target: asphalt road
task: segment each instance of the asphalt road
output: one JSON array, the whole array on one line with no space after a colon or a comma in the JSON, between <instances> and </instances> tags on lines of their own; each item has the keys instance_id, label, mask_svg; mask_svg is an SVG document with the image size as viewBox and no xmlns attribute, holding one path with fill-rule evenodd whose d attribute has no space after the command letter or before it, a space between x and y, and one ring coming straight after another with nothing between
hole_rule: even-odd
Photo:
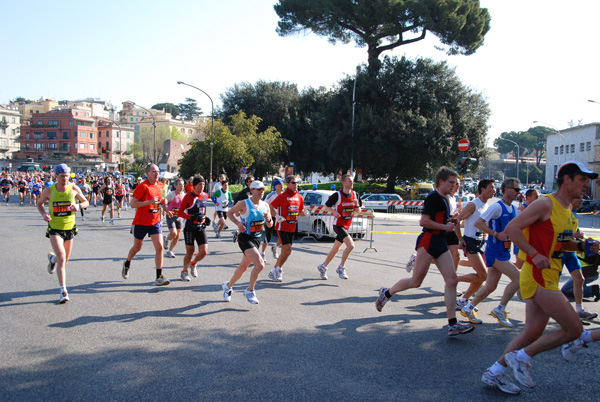
<instances>
[{"instance_id":1,"label":"asphalt road","mask_svg":"<svg viewBox=\"0 0 600 402\"><path fill-rule=\"evenodd\" d=\"M532 373L537 386L514 397L483 386L480 376L524 325L524 303L514 299L508 307L515 329L502 328L488 313L496 306L506 281L502 280L498 290L478 308L484 322L471 334L449 338L444 327L447 323L443 300L443 280L433 266L422 288L399 294L379 314L374 307L378 289L408 275L403 268L412 251L419 228L416 216L376 214L372 244L360 240L347 265L349 280L339 279L333 271L339 258L330 265L329 281L320 280L317 267L331 247L332 242L296 241L293 253L284 268L283 283L271 283L264 270L256 287L260 305L250 305L242 294L249 278L247 273L235 287L231 303L222 302L221 282L228 280L242 257L238 247L231 242L230 232L222 240L209 233L209 254L199 265L199 277L187 283L178 280L184 247L182 242L176 248L177 259L165 259L165 276L174 281L167 287L154 287L153 248L148 240L132 264L129 281L121 279L121 264L133 242L129 230L133 213L128 210L113 226L99 221L100 208L89 207L85 223L78 217L79 232L67 270L70 302L60 306L57 278L46 271L49 242L44 236L45 225L34 207L0 204L3 279L0 283L0 329L3 351L0 361L0 401L66 400L139 401L169 400L412 401L464 400L475 401L513 400L534 401L597 401L599 344L580 351L575 362L565 363L557 349L535 357ZM600 305L586 302L586 309L600 312ZM269 255L267 269L272 269L273 258Z\"/></svg>"}]
</instances>

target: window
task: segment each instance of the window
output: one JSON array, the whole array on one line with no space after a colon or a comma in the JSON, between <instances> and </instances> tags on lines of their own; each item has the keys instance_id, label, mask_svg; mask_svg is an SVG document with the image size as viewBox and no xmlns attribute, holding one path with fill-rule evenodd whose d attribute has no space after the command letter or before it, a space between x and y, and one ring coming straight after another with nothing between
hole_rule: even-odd
<instances>
[{"instance_id":1,"label":"window","mask_svg":"<svg viewBox=\"0 0 600 402\"><path fill-rule=\"evenodd\" d=\"M55 127L59 127L59 123L58 120L49 120L48 122L48 126Z\"/></svg>"},{"instance_id":2,"label":"window","mask_svg":"<svg viewBox=\"0 0 600 402\"><path fill-rule=\"evenodd\" d=\"M127 139L130 139L130 134L128 131L127 135Z\"/></svg>"},{"instance_id":3,"label":"window","mask_svg":"<svg viewBox=\"0 0 600 402\"><path fill-rule=\"evenodd\" d=\"M69 133L67 132L63 132L63 139L69 139Z\"/></svg>"},{"instance_id":4,"label":"window","mask_svg":"<svg viewBox=\"0 0 600 402\"><path fill-rule=\"evenodd\" d=\"M119 138L119 131L116 131L116 137Z\"/></svg>"},{"instance_id":5,"label":"window","mask_svg":"<svg viewBox=\"0 0 600 402\"><path fill-rule=\"evenodd\" d=\"M57 144L55 143L49 143L47 146L48 149L57 149Z\"/></svg>"},{"instance_id":6,"label":"window","mask_svg":"<svg viewBox=\"0 0 600 402\"><path fill-rule=\"evenodd\" d=\"M571 144L571 153L574 153L575 151L575 144Z\"/></svg>"},{"instance_id":7,"label":"window","mask_svg":"<svg viewBox=\"0 0 600 402\"><path fill-rule=\"evenodd\" d=\"M12 117L12 123L16 123L16 118L14 117Z\"/></svg>"},{"instance_id":8,"label":"window","mask_svg":"<svg viewBox=\"0 0 600 402\"><path fill-rule=\"evenodd\" d=\"M42 124L43 126L43 121L42 120L38 120L37 123L37 125L41 126Z\"/></svg>"},{"instance_id":9,"label":"window","mask_svg":"<svg viewBox=\"0 0 600 402\"><path fill-rule=\"evenodd\" d=\"M92 132L90 132L90 138L94 139L92 138L94 138L94 133Z\"/></svg>"},{"instance_id":10,"label":"window","mask_svg":"<svg viewBox=\"0 0 600 402\"><path fill-rule=\"evenodd\" d=\"M109 137L110 135L110 131L106 131L106 137Z\"/></svg>"},{"instance_id":11,"label":"window","mask_svg":"<svg viewBox=\"0 0 600 402\"><path fill-rule=\"evenodd\" d=\"M106 142L106 148L109 149L110 149L109 142Z\"/></svg>"},{"instance_id":12,"label":"window","mask_svg":"<svg viewBox=\"0 0 600 402\"><path fill-rule=\"evenodd\" d=\"M81 138L85 138L85 132L81 132L80 135Z\"/></svg>"},{"instance_id":13,"label":"window","mask_svg":"<svg viewBox=\"0 0 600 402\"><path fill-rule=\"evenodd\" d=\"M582 141L580 144L580 152L584 152L585 148L585 145Z\"/></svg>"},{"instance_id":14,"label":"window","mask_svg":"<svg viewBox=\"0 0 600 402\"><path fill-rule=\"evenodd\" d=\"M95 144L90 144L90 148L91 150L95 149Z\"/></svg>"},{"instance_id":15,"label":"window","mask_svg":"<svg viewBox=\"0 0 600 402\"><path fill-rule=\"evenodd\" d=\"M130 118L130 121L133 122L133 118Z\"/></svg>"},{"instance_id":16,"label":"window","mask_svg":"<svg viewBox=\"0 0 600 402\"><path fill-rule=\"evenodd\" d=\"M57 133L55 132L47 132L47 138L51 140L52 140L56 139Z\"/></svg>"},{"instance_id":17,"label":"window","mask_svg":"<svg viewBox=\"0 0 600 402\"><path fill-rule=\"evenodd\" d=\"M558 166L556 165L554 165L554 172L553 176L555 177L557 173Z\"/></svg>"},{"instance_id":18,"label":"window","mask_svg":"<svg viewBox=\"0 0 600 402\"><path fill-rule=\"evenodd\" d=\"M591 142L586 142L586 151L591 151Z\"/></svg>"},{"instance_id":19,"label":"window","mask_svg":"<svg viewBox=\"0 0 600 402\"><path fill-rule=\"evenodd\" d=\"M101 147L101 142L99 142L98 145L98 149L102 148Z\"/></svg>"},{"instance_id":20,"label":"window","mask_svg":"<svg viewBox=\"0 0 600 402\"><path fill-rule=\"evenodd\" d=\"M565 153L568 154L569 152L569 147L568 143L565 147Z\"/></svg>"},{"instance_id":21,"label":"window","mask_svg":"<svg viewBox=\"0 0 600 402\"><path fill-rule=\"evenodd\" d=\"M39 150L43 149L43 144L39 143L34 143L34 149L39 149Z\"/></svg>"},{"instance_id":22,"label":"window","mask_svg":"<svg viewBox=\"0 0 600 402\"><path fill-rule=\"evenodd\" d=\"M65 151L70 151L70 144L64 143L62 145L62 149Z\"/></svg>"},{"instance_id":23,"label":"window","mask_svg":"<svg viewBox=\"0 0 600 402\"><path fill-rule=\"evenodd\" d=\"M561 145L560 148L560 154L563 154L564 152L564 145Z\"/></svg>"},{"instance_id":24,"label":"window","mask_svg":"<svg viewBox=\"0 0 600 402\"><path fill-rule=\"evenodd\" d=\"M69 123L70 126L73 126L74 123L73 120L70 120Z\"/></svg>"},{"instance_id":25,"label":"window","mask_svg":"<svg viewBox=\"0 0 600 402\"><path fill-rule=\"evenodd\" d=\"M555 147L555 153L553 154L558 155L558 147L559 146Z\"/></svg>"},{"instance_id":26,"label":"window","mask_svg":"<svg viewBox=\"0 0 600 402\"><path fill-rule=\"evenodd\" d=\"M84 143L80 143L80 149L85 149L85 144Z\"/></svg>"}]
</instances>

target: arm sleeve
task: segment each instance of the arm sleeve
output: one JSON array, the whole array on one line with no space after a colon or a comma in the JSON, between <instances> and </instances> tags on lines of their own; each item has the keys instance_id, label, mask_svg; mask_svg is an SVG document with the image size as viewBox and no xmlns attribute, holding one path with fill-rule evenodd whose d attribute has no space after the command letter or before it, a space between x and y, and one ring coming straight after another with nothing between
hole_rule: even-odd
<instances>
[{"instance_id":1,"label":"arm sleeve","mask_svg":"<svg viewBox=\"0 0 600 402\"><path fill-rule=\"evenodd\" d=\"M331 208L337 203L339 196L339 192L336 191L335 193L331 194L331 195L326 202L325 205Z\"/></svg>"},{"instance_id":2,"label":"arm sleeve","mask_svg":"<svg viewBox=\"0 0 600 402\"><path fill-rule=\"evenodd\" d=\"M492 205L480 216L485 222L489 222L490 220L495 219L501 216L502 212L501 206L497 203Z\"/></svg>"},{"instance_id":3,"label":"arm sleeve","mask_svg":"<svg viewBox=\"0 0 600 402\"><path fill-rule=\"evenodd\" d=\"M191 215L187 214L185 211L190 205L189 198L190 200L190 194L192 194L193 193L188 193L183 198L178 211L178 216L186 220L191 218Z\"/></svg>"}]
</instances>

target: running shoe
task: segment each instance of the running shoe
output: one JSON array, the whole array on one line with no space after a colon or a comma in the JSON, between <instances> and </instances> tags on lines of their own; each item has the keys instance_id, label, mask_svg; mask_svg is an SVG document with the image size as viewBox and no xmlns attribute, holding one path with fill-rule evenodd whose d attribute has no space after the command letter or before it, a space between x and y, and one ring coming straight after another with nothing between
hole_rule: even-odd
<instances>
[{"instance_id":1,"label":"running shoe","mask_svg":"<svg viewBox=\"0 0 600 402\"><path fill-rule=\"evenodd\" d=\"M390 289L382 287L379 291L379 296L377 299L375 304L377 311L381 312L384 306L390 299L385 295L386 291L390 291L388 290Z\"/></svg>"},{"instance_id":2,"label":"running shoe","mask_svg":"<svg viewBox=\"0 0 600 402\"><path fill-rule=\"evenodd\" d=\"M238 234L238 232L236 231L234 232L233 233L233 237L232 242L235 243L237 242Z\"/></svg>"},{"instance_id":3,"label":"running shoe","mask_svg":"<svg viewBox=\"0 0 600 402\"><path fill-rule=\"evenodd\" d=\"M489 369L486 369L481 378L483 382L487 385L492 387L497 388L506 393L513 394L520 394L520 388L513 383L505 372L496 376L492 375Z\"/></svg>"},{"instance_id":4,"label":"running shoe","mask_svg":"<svg viewBox=\"0 0 600 402\"><path fill-rule=\"evenodd\" d=\"M119 212L118 214L118 218L121 218L121 214Z\"/></svg>"},{"instance_id":5,"label":"running shoe","mask_svg":"<svg viewBox=\"0 0 600 402\"><path fill-rule=\"evenodd\" d=\"M114 225L114 223L113 219L110 219L109 222L110 224Z\"/></svg>"},{"instance_id":6,"label":"running shoe","mask_svg":"<svg viewBox=\"0 0 600 402\"><path fill-rule=\"evenodd\" d=\"M511 329L513 326L508 317L508 313L504 310L500 310L496 307L489 313L498 320L500 324Z\"/></svg>"},{"instance_id":7,"label":"running shoe","mask_svg":"<svg viewBox=\"0 0 600 402\"><path fill-rule=\"evenodd\" d=\"M191 280L189 275L187 271L188 270L183 270L185 271L181 271L180 278L181 276L182 281L190 282Z\"/></svg>"},{"instance_id":8,"label":"running shoe","mask_svg":"<svg viewBox=\"0 0 600 402\"><path fill-rule=\"evenodd\" d=\"M196 278L198 276L198 272L197 269L196 264L191 264L190 262L190 272L192 277Z\"/></svg>"},{"instance_id":9,"label":"running shoe","mask_svg":"<svg viewBox=\"0 0 600 402\"><path fill-rule=\"evenodd\" d=\"M266 257L264 252L261 252L260 254L262 259L263 259L264 264L268 264L267 263Z\"/></svg>"},{"instance_id":10,"label":"running shoe","mask_svg":"<svg viewBox=\"0 0 600 402\"><path fill-rule=\"evenodd\" d=\"M457 321L457 323L451 326L448 326L448 335L450 336L454 336L464 334L471 332L476 328L470 323L465 324Z\"/></svg>"},{"instance_id":11,"label":"running shoe","mask_svg":"<svg viewBox=\"0 0 600 402\"><path fill-rule=\"evenodd\" d=\"M165 235L163 235L163 245L166 245L168 243L167 236Z\"/></svg>"},{"instance_id":12,"label":"running shoe","mask_svg":"<svg viewBox=\"0 0 600 402\"><path fill-rule=\"evenodd\" d=\"M218 224L215 222L213 222L212 227L213 225L213 229L216 233L218 230Z\"/></svg>"},{"instance_id":13,"label":"running shoe","mask_svg":"<svg viewBox=\"0 0 600 402\"><path fill-rule=\"evenodd\" d=\"M590 320L598 317L598 314L596 313L591 313L584 310L580 311L578 313L579 318L583 320Z\"/></svg>"},{"instance_id":14,"label":"running shoe","mask_svg":"<svg viewBox=\"0 0 600 402\"><path fill-rule=\"evenodd\" d=\"M271 269L268 274L269 279L272 281L276 282L277 280L276 268Z\"/></svg>"},{"instance_id":15,"label":"running shoe","mask_svg":"<svg viewBox=\"0 0 600 402\"><path fill-rule=\"evenodd\" d=\"M461 301L459 298L456 303L456 309L457 311L461 311L463 307L465 307L469 304L469 300Z\"/></svg>"},{"instance_id":16,"label":"running shoe","mask_svg":"<svg viewBox=\"0 0 600 402\"><path fill-rule=\"evenodd\" d=\"M216 234L216 238L220 239L221 237L222 239L222 236L220 232L217 232Z\"/></svg>"},{"instance_id":17,"label":"running shoe","mask_svg":"<svg viewBox=\"0 0 600 402\"><path fill-rule=\"evenodd\" d=\"M576 353L586 344L579 338L573 341L562 345L560 350L563 357L565 361L569 362L573 360L575 353Z\"/></svg>"},{"instance_id":18,"label":"running shoe","mask_svg":"<svg viewBox=\"0 0 600 402\"><path fill-rule=\"evenodd\" d=\"M56 262L53 263L52 260L53 257L57 257L56 256L54 253L50 252L47 256L49 261L47 267L48 272L49 274L53 274L55 272L56 266Z\"/></svg>"},{"instance_id":19,"label":"running shoe","mask_svg":"<svg viewBox=\"0 0 600 402\"><path fill-rule=\"evenodd\" d=\"M416 254L412 254L410 258L405 267L406 270L409 274L412 270L416 259Z\"/></svg>"},{"instance_id":20,"label":"running shoe","mask_svg":"<svg viewBox=\"0 0 600 402\"><path fill-rule=\"evenodd\" d=\"M168 285L170 284L170 280L166 279L161 275L155 280L155 285L158 286L163 286Z\"/></svg>"},{"instance_id":21,"label":"running shoe","mask_svg":"<svg viewBox=\"0 0 600 402\"><path fill-rule=\"evenodd\" d=\"M275 245L271 247L272 252L274 259L278 259L279 255L278 249L277 245Z\"/></svg>"},{"instance_id":22,"label":"running shoe","mask_svg":"<svg viewBox=\"0 0 600 402\"><path fill-rule=\"evenodd\" d=\"M591 286L592 293L594 297L594 301L597 302L600 300L600 286L596 284L595 284Z\"/></svg>"},{"instance_id":23,"label":"running shoe","mask_svg":"<svg viewBox=\"0 0 600 402\"><path fill-rule=\"evenodd\" d=\"M225 302L229 302L231 301L232 289L228 287L228 282L223 282L222 285L223 294L223 298Z\"/></svg>"},{"instance_id":24,"label":"running shoe","mask_svg":"<svg viewBox=\"0 0 600 402\"><path fill-rule=\"evenodd\" d=\"M336 270L336 272L342 280L343 279L348 279L348 277L346 273L346 270L344 266L340 265Z\"/></svg>"},{"instance_id":25,"label":"running shoe","mask_svg":"<svg viewBox=\"0 0 600 402\"><path fill-rule=\"evenodd\" d=\"M104 220L105 222L103 215L101 218L101 222L104 223Z\"/></svg>"},{"instance_id":26,"label":"running shoe","mask_svg":"<svg viewBox=\"0 0 600 402\"><path fill-rule=\"evenodd\" d=\"M276 270L276 281L278 282L282 282L282 270L283 269L279 268L277 269Z\"/></svg>"},{"instance_id":27,"label":"running shoe","mask_svg":"<svg viewBox=\"0 0 600 402\"><path fill-rule=\"evenodd\" d=\"M129 275L129 271L130 267L126 267L125 263L127 262L125 261L124 260L122 267L122 275L123 279L128 279Z\"/></svg>"},{"instance_id":28,"label":"running shoe","mask_svg":"<svg viewBox=\"0 0 600 402\"><path fill-rule=\"evenodd\" d=\"M170 250L167 250L165 254L166 257L171 258L176 258L175 254Z\"/></svg>"},{"instance_id":29,"label":"running shoe","mask_svg":"<svg viewBox=\"0 0 600 402\"><path fill-rule=\"evenodd\" d=\"M505 360L508 366L513 370L513 374L515 378L520 383L524 386L530 388L534 387L534 383L531 377L530 372L532 366L531 363L525 363L517 359L517 351L513 351L505 354Z\"/></svg>"},{"instance_id":30,"label":"running shoe","mask_svg":"<svg viewBox=\"0 0 600 402\"><path fill-rule=\"evenodd\" d=\"M65 291L62 291L60 296L59 303L62 304L63 304L70 300L69 299L68 293L65 289Z\"/></svg>"},{"instance_id":31,"label":"running shoe","mask_svg":"<svg viewBox=\"0 0 600 402\"><path fill-rule=\"evenodd\" d=\"M83 220L81 221L85 221L85 217L83 215L81 219Z\"/></svg>"},{"instance_id":32,"label":"running shoe","mask_svg":"<svg viewBox=\"0 0 600 402\"><path fill-rule=\"evenodd\" d=\"M477 317L477 314L475 310L470 311L467 311L466 307L464 307L460 310L460 314L465 317L468 318L471 323L477 324L481 324L482 320Z\"/></svg>"},{"instance_id":33,"label":"running shoe","mask_svg":"<svg viewBox=\"0 0 600 402\"><path fill-rule=\"evenodd\" d=\"M252 304L259 304L259 300L257 298L254 290L250 291L251 290L247 289L244 292L244 296L246 297L248 302Z\"/></svg>"},{"instance_id":34,"label":"running shoe","mask_svg":"<svg viewBox=\"0 0 600 402\"><path fill-rule=\"evenodd\" d=\"M319 270L321 279L326 280L328 279L327 272L327 268L324 264L320 264L318 267L318 272Z\"/></svg>"}]
</instances>

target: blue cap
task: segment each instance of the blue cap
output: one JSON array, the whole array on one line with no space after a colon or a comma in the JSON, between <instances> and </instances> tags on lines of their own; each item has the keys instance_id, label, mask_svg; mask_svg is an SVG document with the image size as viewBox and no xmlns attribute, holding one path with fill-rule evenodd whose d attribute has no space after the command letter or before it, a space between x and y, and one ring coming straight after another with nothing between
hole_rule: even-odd
<instances>
[{"instance_id":1,"label":"blue cap","mask_svg":"<svg viewBox=\"0 0 600 402\"><path fill-rule=\"evenodd\" d=\"M55 167L55 174L70 173L71 169L65 163L61 163Z\"/></svg>"},{"instance_id":2,"label":"blue cap","mask_svg":"<svg viewBox=\"0 0 600 402\"><path fill-rule=\"evenodd\" d=\"M279 184L283 184L283 181L279 179L277 179L272 182L272 189L273 189Z\"/></svg>"}]
</instances>

